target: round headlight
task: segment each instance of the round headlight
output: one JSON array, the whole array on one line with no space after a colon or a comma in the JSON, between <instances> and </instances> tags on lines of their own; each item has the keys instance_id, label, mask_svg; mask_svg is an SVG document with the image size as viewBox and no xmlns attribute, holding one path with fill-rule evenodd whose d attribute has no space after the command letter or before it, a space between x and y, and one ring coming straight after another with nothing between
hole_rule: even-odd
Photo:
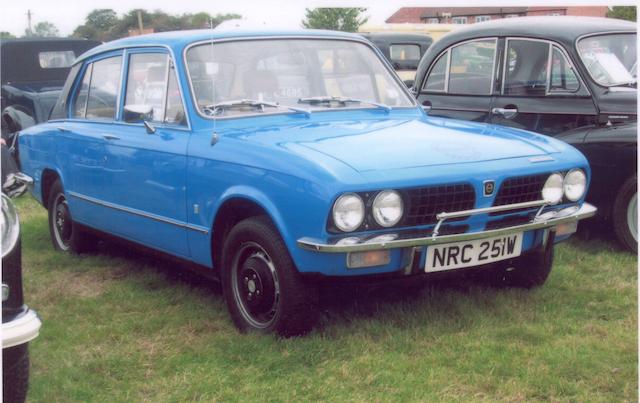
<instances>
[{"instance_id":1,"label":"round headlight","mask_svg":"<svg viewBox=\"0 0 640 403\"><path fill-rule=\"evenodd\" d=\"M390 227L396 225L401 220L403 213L403 204L401 196L396 191L390 190L386 190L377 194L374 200L372 207L373 217L378 224L384 227Z\"/></svg>"},{"instance_id":2,"label":"round headlight","mask_svg":"<svg viewBox=\"0 0 640 403\"><path fill-rule=\"evenodd\" d=\"M564 181L564 194L568 200L575 202L581 198L584 194L586 190L586 176L583 170L579 169L575 169L566 174Z\"/></svg>"},{"instance_id":3,"label":"round headlight","mask_svg":"<svg viewBox=\"0 0 640 403\"><path fill-rule=\"evenodd\" d=\"M351 193L340 196L335 203L333 209L333 221L337 228L345 232L350 232L360 227L364 219L365 213L365 208L362 199L357 194Z\"/></svg>"},{"instance_id":4,"label":"round headlight","mask_svg":"<svg viewBox=\"0 0 640 403\"><path fill-rule=\"evenodd\" d=\"M550 204L555 204L559 203L562 199L563 195L563 179L562 175L558 173L555 173L550 175L546 181L542 190L542 198Z\"/></svg>"},{"instance_id":5,"label":"round headlight","mask_svg":"<svg viewBox=\"0 0 640 403\"><path fill-rule=\"evenodd\" d=\"M3 259L7 254L13 250L18 240L20 231L20 227L17 212L12 201L2 192L1 199L1 210L0 229L2 238L1 245L2 243L1 250Z\"/></svg>"}]
</instances>

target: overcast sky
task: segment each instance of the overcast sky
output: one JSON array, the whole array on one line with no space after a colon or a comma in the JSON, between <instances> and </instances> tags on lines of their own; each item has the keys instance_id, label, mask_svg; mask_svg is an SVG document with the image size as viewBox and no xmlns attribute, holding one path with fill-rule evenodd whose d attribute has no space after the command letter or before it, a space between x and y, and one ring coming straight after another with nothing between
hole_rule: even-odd
<instances>
[{"instance_id":1,"label":"overcast sky","mask_svg":"<svg viewBox=\"0 0 640 403\"><path fill-rule=\"evenodd\" d=\"M79 25L83 23L86 16L91 10L99 8L111 8L120 14L135 8L160 9L171 14L191 13L205 11L214 15L218 13L236 13L251 21L267 24L274 27L295 28L299 27L306 7L357 6L366 7L370 23L381 24L401 6L468 6L489 5L493 6L516 5L524 6L531 5L558 4L558 1L513 1L487 0L483 1L457 0L362 0L358 1L348 0L289 0L237 0L231 1L209 0L131 0L125 1L105 0L4 0L0 6L0 30L10 32L15 35L22 35L27 27L27 9L33 12L33 24L43 21L53 22L63 36L69 35ZM593 5L612 4L633 4L633 1L627 0L618 1L614 3L594 0L579 0L575 1L562 1L563 4L589 4Z\"/></svg>"}]
</instances>

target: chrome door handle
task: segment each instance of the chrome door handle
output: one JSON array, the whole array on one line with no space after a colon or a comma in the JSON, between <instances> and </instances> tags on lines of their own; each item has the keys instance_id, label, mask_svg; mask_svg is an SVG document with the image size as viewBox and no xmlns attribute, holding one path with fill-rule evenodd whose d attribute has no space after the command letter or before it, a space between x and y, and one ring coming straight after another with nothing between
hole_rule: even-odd
<instances>
[{"instance_id":1,"label":"chrome door handle","mask_svg":"<svg viewBox=\"0 0 640 403\"><path fill-rule=\"evenodd\" d=\"M492 108L492 114L498 115L502 115L504 118L509 119L513 118L518 113L518 109L516 108Z\"/></svg>"},{"instance_id":2,"label":"chrome door handle","mask_svg":"<svg viewBox=\"0 0 640 403\"><path fill-rule=\"evenodd\" d=\"M103 137L104 139L109 140L120 140L120 137L114 135L108 134L104 134Z\"/></svg>"}]
</instances>

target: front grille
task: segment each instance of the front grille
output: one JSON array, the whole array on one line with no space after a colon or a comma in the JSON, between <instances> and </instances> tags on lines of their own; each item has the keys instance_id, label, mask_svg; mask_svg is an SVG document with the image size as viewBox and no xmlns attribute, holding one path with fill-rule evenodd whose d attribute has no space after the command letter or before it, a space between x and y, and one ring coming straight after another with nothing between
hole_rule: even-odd
<instances>
[{"instance_id":1,"label":"front grille","mask_svg":"<svg viewBox=\"0 0 640 403\"><path fill-rule=\"evenodd\" d=\"M498 206L533 201L540 200L542 197L541 192L545 182L548 177L548 174L539 174L535 175L523 176L509 178L504 181L500 187L499 191L494 201L494 206ZM504 214L504 212L493 213L490 215Z\"/></svg>"},{"instance_id":2,"label":"front grille","mask_svg":"<svg viewBox=\"0 0 640 403\"><path fill-rule=\"evenodd\" d=\"M443 212L452 212L464 210L473 209L475 205L475 193L473 187L469 184L451 184L412 189L405 191L406 201L406 210L403 225L407 226L426 225L434 224L437 222L436 215ZM467 217L462 217L455 220L447 220L450 221L463 220Z\"/></svg>"}]
</instances>

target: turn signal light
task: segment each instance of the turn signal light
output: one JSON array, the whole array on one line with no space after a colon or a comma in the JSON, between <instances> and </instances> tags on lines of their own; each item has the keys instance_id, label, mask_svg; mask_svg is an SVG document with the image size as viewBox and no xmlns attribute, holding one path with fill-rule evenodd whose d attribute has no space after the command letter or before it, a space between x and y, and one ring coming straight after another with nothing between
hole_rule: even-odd
<instances>
[{"instance_id":1,"label":"turn signal light","mask_svg":"<svg viewBox=\"0 0 640 403\"><path fill-rule=\"evenodd\" d=\"M347 257L347 268L359 268L376 266L387 265L390 261L390 250L375 250L377 251L355 252L349 253Z\"/></svg>"}]
</instances>

